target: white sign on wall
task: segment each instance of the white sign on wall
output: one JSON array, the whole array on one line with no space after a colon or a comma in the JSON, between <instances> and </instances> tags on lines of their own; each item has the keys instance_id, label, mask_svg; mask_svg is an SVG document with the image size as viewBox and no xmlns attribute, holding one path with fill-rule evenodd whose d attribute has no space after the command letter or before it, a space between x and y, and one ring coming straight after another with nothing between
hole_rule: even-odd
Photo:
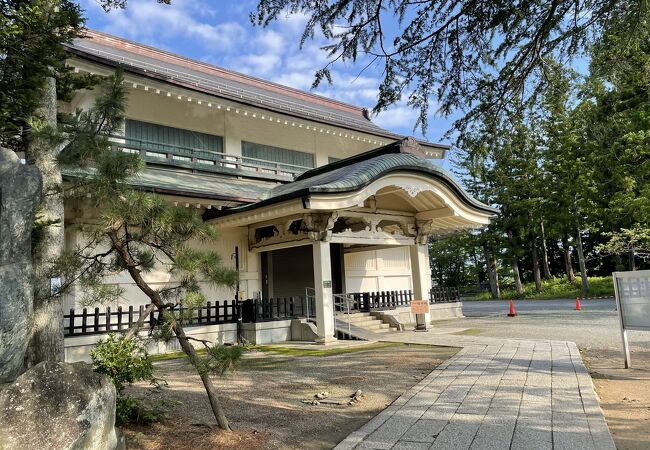
<instances>
[{"instance_id":1,"label":"white sign on wall","mask_svg":"<svg viewBox=\"0 0 650 450\"><path fill-rule=\"evenodd\" d=\"M624 350L625 369L630 367L630 358L627 334L627 330L650 331L650 270L645 270L641 271L619 272L613 272L613 280L618 313L620 324Z\"/></svg>"}]
</instances>

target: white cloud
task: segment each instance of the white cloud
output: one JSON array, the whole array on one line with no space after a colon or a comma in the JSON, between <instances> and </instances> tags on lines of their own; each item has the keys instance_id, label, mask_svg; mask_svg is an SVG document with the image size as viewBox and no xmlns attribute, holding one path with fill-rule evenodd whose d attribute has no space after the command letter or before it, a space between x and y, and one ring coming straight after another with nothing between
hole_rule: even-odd
<instances>
[{"instance_id":1,"label":"white cloud","mask_svg":"<svg viewBox=\"0 0 650 450\"><path fill-rule=\"evenodd\" d=\"M246 31L238 22L228 22L213 24L204 21L205 16L214 16L213 11L204 4L191 0L174 2L170 5L161 5L152 0L130 0L126 9L122 10L118 9L108 13L98 12L103 15L104 24L102 30L108 33L126 37L133 40L167 48L178 38L187 39L193 39L197 46L225 51L234 50L237 43L245 35ZM92 0L85 0L84 6L97 10L99 6Z\"/></svg>"},{"instance_id":2,"label":"white cloud","mask_svg":"<svg viewBox=\"0 0 650 450\"><path fill-rule=\"evenodd\" d=\"M410 130L412 135L413 127L417 120L418 113L419 112L402 103L394 106L378 114L376 118L374 118L373 122L382 127L391 130L399 128Z\"/></svg>"}]
</instances>

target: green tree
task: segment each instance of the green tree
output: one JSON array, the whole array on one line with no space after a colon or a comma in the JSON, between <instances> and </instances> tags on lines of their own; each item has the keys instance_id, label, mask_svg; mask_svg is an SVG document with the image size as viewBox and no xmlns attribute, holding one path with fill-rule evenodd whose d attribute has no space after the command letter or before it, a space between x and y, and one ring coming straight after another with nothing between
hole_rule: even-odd
<instances>
[{"instance_id":1,"label":"green tree","mask_svg":"<svg viewBox=\"0 0 650 450\"><path fill-rule=\"evenodd\" d=\"M161 196L134 190L128 184L129 179L138 173L144 164L138 155L117 151L111 147L107 135L119 128L123 120L125 95L122 76L120 72L101 83L97 100L93 108L65 118L61 131L67 142L59 158L62 164L77 171L74 182L66 189L66 197L71 204L98 212L98 217L90 223L79 223L72 226L78 232L82 242L73 249L65 251L51 267L54 272L64 274L65 281L57 295L76 283L84 293L85 301L94 303L116 301L122 293L121 288L105 283L108 276L126 273L152 303L126 338L133 336L149 312L157 310L159 319L156 332L156 338L167 340L175 337L200 376L219 426L230 429L209 374L214 371L223 373L223 352L217 351L210 342L186 336L183 326L192 310L206 302L199 281L217 286L235 287L238 275L236 271L223 267L219 254L209 250L217 238L214 228L203 221L196 211L187 208L172 206ZM146 280L145 274L155 268L167 267L173 281L162 288L154 288ZM198 342L207 349L207 357L200 357L191 342Z\"/></svg>"},{"instance_id":2,"label":"green tree","mask_svg":"<svg viewBox=\"0 0 650 450\"><path fill-rule=\"evenodd\" d=\"M67 100L75 90L92 86L96 77L74 75L64 66L67 55L63 45L80 36L84 22L78 3L70 0L0 0L0 133L0 145L24 154L27 163L38 168L43 180L42 202L37 215L32 246L34 299L30 346L26 358L27 367L45 360L60 361L64 358L62 298L51 288L59 283L62 274L53 273L53 262L62 254L64 247L64 228L63 181L57 160L66 140L51 140L57 127L57 100ZM126 1L101 0L100 4L106 9L126 6Z\"/></svg>"},{"instance_id":3,"label":"green tree","mask_svg":"<svg viewBox=\"0 0 650 450\"><path fill-rule=\"evenodd\" d=\"M546 58L554 57L564 62L588 48L610 24L613 17L622 17L635 25L646 4L638 0L555 0L544 2L533 0L501 0L497 1L465 0L438 1L382 0L335 0L314 2L310 0L259 0L256 12L250 16L254 23L265 26L288 13L304 13L308 17L301 41L301 45L318 33L328 40L329 60L325 67L316 72L314 86L325 80L331 81L331 68L334 64L359 61L363 66L378 65L383 69L375 113L404 98L407 103L420 111L418 123L425 130L431 102L438 103L440 113L448 114L457 108L467 113L458 125L461 129L489 111L493 113L512 102L517 102L522 98L534 98L545 89ZM483 101L486 90L494 93L490 102Z\"/></svg>"},{"instance_id":4,"label":"green tree","mask_svg":"<svg viewBox=\"0 0 650 450\"><path fill-rule=\"evenodd\" d=\"M439 285L448 287L467 286L473 284L480 285L480 277L485 271L483 261L481 257L483 251L478 235L471 233L463 233L442 238L432 241L429 248L430 256L430 262L433 278Z\"/></svg>"}]
</instances>

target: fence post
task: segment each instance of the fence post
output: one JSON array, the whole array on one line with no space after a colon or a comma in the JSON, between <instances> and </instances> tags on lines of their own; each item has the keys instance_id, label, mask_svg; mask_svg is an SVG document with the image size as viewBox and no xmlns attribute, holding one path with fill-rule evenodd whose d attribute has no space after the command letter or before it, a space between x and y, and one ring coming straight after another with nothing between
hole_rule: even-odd
<instances>
[{"instance_id":1,"label":"fence post","mask_svg":"<svg viewBox=\"0 0 650 450\"><path fill-rule=\"evenodd\" d=\"M118 306L118 320L117 329L119 332L122 328L122 306Z\"/></svg>"},{"instance_id":2,"label":"fence post","mask_svg":"<svg viewBox=\"0 0 650 450\"><path fill-rule=\"evenodd\" d=\"M132 328L133 324L133 306L131 305L129 306L128 315L128 323L129 329Z\"/></svg>"},{"instance_id":3,"label":"fence post","mask_svg":"<svg viewBox=\"0 0 650 450\"><path fill-rule=\"evenodd\" d=\"M99 308L97 307L95 307L94 312L94 331L95 333L99 333Z\"/></svg>"},{"instance_id":4,"label":"fence post","mask_svg":"<svg viewBox=\"0 0 650 450\"><path fill-rule=\"evenodd\" d=\"M111 312L110 307L106 307L105 312L105 330L110 332L111 328Z\"/></svg>"},{"instance_id":5,"label":"fence post","mask_svg":"<svg viewBox=\"0 0 650 450\"><path fill-rule=\"evenodd\" d=\"M86 334L87 320L87 309L85 308L83 308L82 313L82 334Z\"/></svg>"},{"instance_id":6,"label":"fence post","mask_svg":"<svg viewBox=\"0 0 650 450\"><path fill-rule=\"evenodd\" d=\"M72 307L70 310L69 322L68 327L69 330L68 333L70 336L74 335L74 329L75 315L75 311Z\"/></svg>"}]
</instances>

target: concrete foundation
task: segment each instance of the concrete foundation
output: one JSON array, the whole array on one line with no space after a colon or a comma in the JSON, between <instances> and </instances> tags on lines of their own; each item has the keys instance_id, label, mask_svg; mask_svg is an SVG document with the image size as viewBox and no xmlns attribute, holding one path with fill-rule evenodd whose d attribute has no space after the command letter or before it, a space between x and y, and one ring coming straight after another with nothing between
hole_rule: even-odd
<instances>
[{"instance_id":1,"label":"concrete foundation","mask_svg":"<svg viewBox=\"0 0 650 450\"><path fill-rule=\"evenodd\" d=\"M370 314L380 317L384 323L389 323L393 327L397 323L402 325L401 329L416 323L415 315L411 311L410 307L400 307L391 310L374 311ZM445 320L459 318L463 318L462 309L462 302L453 302L451 303L435 303L430 305L429 321L432 322L440 320Z\"/></svg>"}]
</instances>

